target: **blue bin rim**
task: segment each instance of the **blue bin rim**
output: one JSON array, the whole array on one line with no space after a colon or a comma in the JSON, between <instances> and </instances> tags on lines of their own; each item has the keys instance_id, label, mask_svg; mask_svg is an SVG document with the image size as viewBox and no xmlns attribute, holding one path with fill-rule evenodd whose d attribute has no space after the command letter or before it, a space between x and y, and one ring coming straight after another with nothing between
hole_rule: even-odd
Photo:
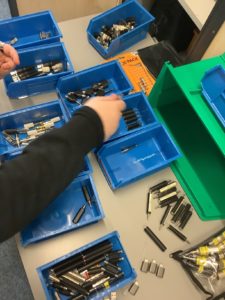
<instances>
[{"instance_id":1,"label":"blue bin rim","mask_svg":"<svg viewBox=\"0 0 225 300\"><path fill-rule=\"evenodd\" d=\"M105 16L106 16L116 11L122 7L122 8L133 4L137 5L137 6L151 18L152 19L142 24L144 25L147 24L152 21L154 20L154 18L151 13L146 10L137 0L132 0L128 1L125 1L125 2L102 13L96 16L91 19L87 28L87 32L89 28L90 27L92 22L99 19L100 18L104 15ZM126 32L124 35L127 34Z\"/></svg>"},{"instance_id":2,"label":"blue bin rim","mask_svg":"<svg viewBox=\"0 0 225 300\"><path fill-rule=\"evenodd\" d=\"M86 73L89 72L100 69L104 66L113 65L117 65L119 69L120 69L127 81L130 87L129 88L130 92L133 88L133 86L130 81L122 67L120 63L116 60L112 60L112 61L102 63L92 67L82 70L78 72L75 72L73 73L59 78L56 86L56 90L60 92L60 86L62 83L63 82L69 79L76 78L76 77Z\"/></svg>"}]
</instances>

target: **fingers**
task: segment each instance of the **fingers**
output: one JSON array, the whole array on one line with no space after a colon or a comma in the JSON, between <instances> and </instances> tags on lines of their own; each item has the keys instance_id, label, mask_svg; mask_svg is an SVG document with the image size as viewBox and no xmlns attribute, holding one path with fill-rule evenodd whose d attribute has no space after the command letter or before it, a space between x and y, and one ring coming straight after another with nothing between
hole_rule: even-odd
<instances>
[{"instance_id":1,"label":"fingers","mask_svg":"<svg viewBox=\"0 0 225 300\"><path fill-rule=\"evenodd\" d=\"M118 107L119 111L121 111L125 109L126 108L126 104L125 103L122 99L120 95L114 94L112 94L108 96L103 96L98 98L102 101L116 101L116 106Z\"/></svg>"},{"instance_id":2,"label":"fingers","mask_svg":"<svg viewBox=\"0 0 225 300\"><path fill-rule=\"evenodd\" d=\"M122 111L126 109L126 105L124 101L122 100L118 100L120 101L116 101L118 102L116 103L118 107L119 110Z\"/></svg>"},{"instance_id":3,"label":"fingers","mask_svg":"<svg viewBox=\"0 0 225 300\"><path fill-rule=\"evenodd\" d=\"M122 99L119 95L115 94L111 94L111 95L100 97L101 98L103 99L101 100L107 101L111 101L122 100Z\"/></svg>"},{"instance_id":4,"label":"fingers","mask_svg":"<svg viewBox=\"0 0 225 300\"><path fill-rule=\"evenodd\" d=\"M20 63L18 54L16 50L10 45L9 44L5 44L3 48L4 54L13 61L14 64L17 65Z\"/></svg>"},{"instance_id":5,"label":"fingers","mask_svg":"<svg viewBox=\"0 0 225 300\"><path fill-rule=\"evenodd\" d=\"M15 66L14 62L10 59L5 59L5 60L1 65L1 67L2 69L7 71L8 69L9 71L12 70Z\"/></svg>"}]
</instances>

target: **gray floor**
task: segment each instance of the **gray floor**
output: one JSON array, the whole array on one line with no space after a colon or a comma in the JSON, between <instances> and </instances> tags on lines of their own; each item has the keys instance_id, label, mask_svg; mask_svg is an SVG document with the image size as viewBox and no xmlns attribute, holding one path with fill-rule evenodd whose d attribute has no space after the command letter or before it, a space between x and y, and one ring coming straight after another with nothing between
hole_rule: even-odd
<instances>
[{"instance_id":1,"label":"gray floor","mask_svg":"<svg viewBox=\"0 0 225 300\"><path fill-rule=\"evenodd\" d=\"M21 261L19 255L16 245L15 239L13 237L7 241L0 244L0 300L33 300L33 298L28 281L27 280L25 272ZM7 0L0 0L0 20L10 18L11 16Z\"/></svg>"},{"instance_id":2,"label":"gray floor","mask_svg":"<svg viewBox=\"0 0 225 300\"><path fill-rule=\"evenodd\" d=\"M33 300L33 298L28 281L27 280L23 266L21 261L19 255L16 245L15 239L13 237L7 241L1 244L0 245L0 300Z\"/></svg>"},{"instance_id":3,"label":"gray floor","mask_svg":"<svg viewBox=\"0 0 225 300\"><path fill-rule=\"evenodd\" d=\"M9 18L11 16L9 7L8 2L7 0L0 0L0 20L3 19Z\"/></svg>"}]
</instances>

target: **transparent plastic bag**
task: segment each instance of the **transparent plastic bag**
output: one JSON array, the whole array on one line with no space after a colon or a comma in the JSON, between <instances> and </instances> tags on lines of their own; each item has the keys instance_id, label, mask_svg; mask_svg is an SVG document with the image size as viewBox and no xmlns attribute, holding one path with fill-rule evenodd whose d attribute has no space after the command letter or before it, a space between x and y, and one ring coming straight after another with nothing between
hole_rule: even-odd
<instances>
[{"instance_id":1,"label":"transparent plastic bag","mask_svg":"<svg viewBox=\"0 0 225 300\"><path fill-rule=\"evenodd\" d=\"M193 282L201 291L207 295L207 300L216 300L225 299L225 227L218 232L199 244L184 251L181 250L173 253L170 256L179 262L191 278Z\"/></svg>"}]
</instances>

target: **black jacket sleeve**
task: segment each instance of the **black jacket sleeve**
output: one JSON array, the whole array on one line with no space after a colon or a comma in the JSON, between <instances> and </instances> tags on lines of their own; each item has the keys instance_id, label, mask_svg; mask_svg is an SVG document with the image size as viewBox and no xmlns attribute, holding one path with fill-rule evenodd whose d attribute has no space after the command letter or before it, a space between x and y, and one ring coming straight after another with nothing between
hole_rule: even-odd
<instances>
[{"instance_id":1,"label":"black jacket sleeve","mask_svg":"<svg viewBox=\"0 0 225 300\"><path fill-rule=\"evenodd\" d=\"M71 121L66 124L61 128L52 130L37 139L25 148L22 154L10 161L4 162L0 168L0 241L4 241L22 229L34 219L57 195L63 191L72 180L82 169L84 156L93 148L99 145L103 140L104 135L101 121L95 111L88 107L84 107L78 111Z\"/></svg>"}]
</instances>

